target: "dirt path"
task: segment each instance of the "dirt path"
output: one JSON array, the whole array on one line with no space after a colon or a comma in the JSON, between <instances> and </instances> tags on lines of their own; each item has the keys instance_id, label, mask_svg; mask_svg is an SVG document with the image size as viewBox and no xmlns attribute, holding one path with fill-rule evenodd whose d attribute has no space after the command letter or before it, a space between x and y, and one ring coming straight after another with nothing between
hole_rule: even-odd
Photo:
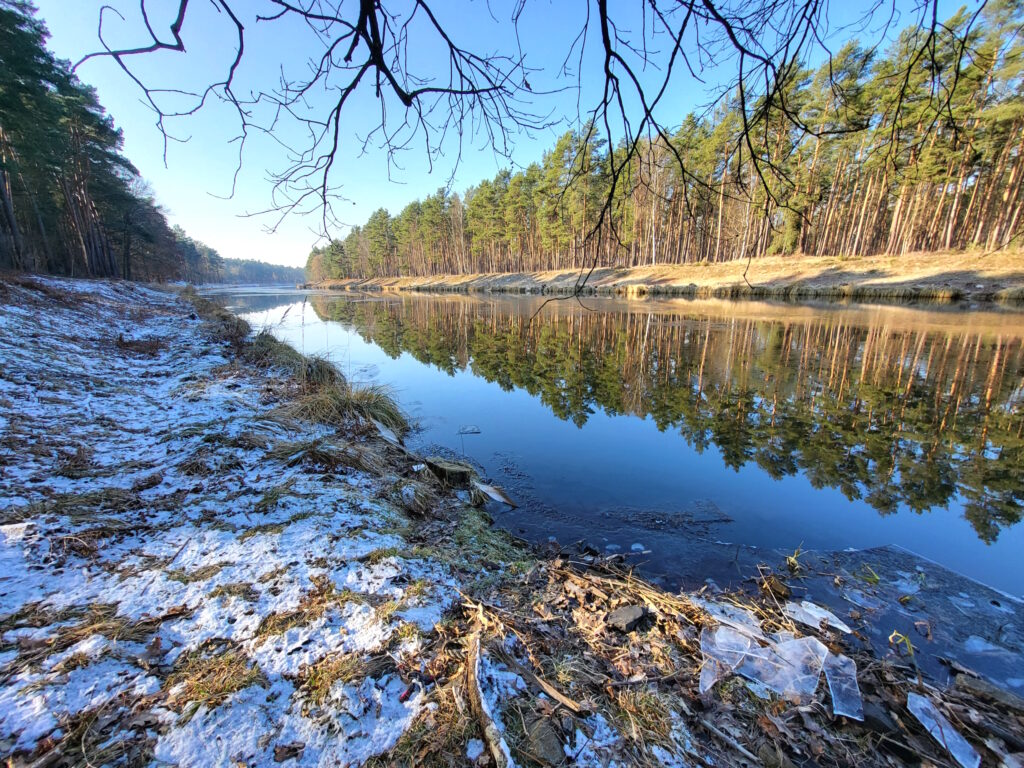
<instances>
[{"instance_id":1,"label":"dirt path","mask_svg":"<svg viewBox=\"0 0 1024 768\"><path fill-rule=\"evenodd\" d=\"M833 300L925 300L1024 301L1024 251L988 254L911 254L900 257L835 258L831 257L768 257L746 262L641 267L630 269L597 269L586 281L585 292L631 296L664 295L710 298L819 298ZM571 294L582 277L578 270L509 274L491 274L328 281L316 287L345 290L402 290Z\"/></svg>"}]
</instances>

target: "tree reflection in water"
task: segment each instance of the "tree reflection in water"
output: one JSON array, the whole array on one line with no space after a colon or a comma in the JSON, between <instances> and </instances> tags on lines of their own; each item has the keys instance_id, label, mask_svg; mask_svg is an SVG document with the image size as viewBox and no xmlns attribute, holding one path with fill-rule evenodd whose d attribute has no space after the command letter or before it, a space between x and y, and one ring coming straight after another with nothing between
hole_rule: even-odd
<instances>
[{"instance_id":1,"label":"tree reflection in water","mask_svg":"<svg viewBox=\"0 0 1024 768\"><path fill-rule=\"evenodd\" d=\"M775 478L803 472L815 487L838 487L849 499L864 499L884 515L903 505L919 513L948 504L958 496L968 519L982 541L994 542L1002 529L1021 521L1024 481L1024 318L1010 313L959 313L886 308L821 309L763 304L594 302L597 312L568 301L550 302L535 316L540 301L467 297L373 296L359 302L315 294L310 300L319 317L351 325L361 336L396 357L403 352L451 374L464 368L507 389L519 387L539 398L558 417L582 426L596 410L653 418L660 430L677 430L698 452L714 444L729 467L737 468L752 461Z\"/></svg>"}]
</instances>

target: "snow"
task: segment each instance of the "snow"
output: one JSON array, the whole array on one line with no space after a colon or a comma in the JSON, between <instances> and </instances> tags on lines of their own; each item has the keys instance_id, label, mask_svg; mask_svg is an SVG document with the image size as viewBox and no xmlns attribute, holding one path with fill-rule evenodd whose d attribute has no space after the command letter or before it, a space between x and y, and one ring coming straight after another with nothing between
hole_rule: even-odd
<instances>
[{"instance_id":1,"label":"snow","mask_svg":"<svg viewBox=\"0 0 1024 768\"><path fill-rule=\"evenodd\" d=\"M412 551L399 534L405 515L387 500L386 479L354 472L332 476L286 467L238 436L253 432L268 444L325 437L331 429L275 419L274 376L231 364L231 352L210 337L184 301L168 293L124 283L38 279L78 298L57 303L16 285L0 295L0 572L0 618L7 623L0 660L0 736L13 752L35 760L46 738L60 739L65 718L107 706L128 720L147 708L156 724L155 760L181 764L275 764L275 746L302 743L295 765L357 764L392 747L426 705L422 687L400 702L408 685L396 672L336 686L314 716L295 682L307 666L336 653L416 653L422 644L398 639L395 631L408 620L427 633L458 600L457 584L446 565L429 559L398 556L363 562L375 550ZM262 673L261 680L231 694L217 706L202 706L189 718L168 710L166 677L184 653L231 647ZM277 634L259 632L267 617L298 609L327 580L339 595L325 610ZM119 347L117 337L160 342L152 355ZM380 615L366 597L397 602L397 610ZM259 502L272 488L284 491L278 503L260 508ZM196 459L213 471L196 471Z\"/></svg>"}]
</instances>

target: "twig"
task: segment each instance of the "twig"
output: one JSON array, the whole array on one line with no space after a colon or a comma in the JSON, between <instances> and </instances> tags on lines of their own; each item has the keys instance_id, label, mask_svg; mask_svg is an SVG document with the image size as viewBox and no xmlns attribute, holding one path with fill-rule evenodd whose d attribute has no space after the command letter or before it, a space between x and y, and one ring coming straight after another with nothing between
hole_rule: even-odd
<instances>
[{"instance_id":1,"label":"twig","mask_svg":"<svg viewBox=\"0 0 1024 768\"><path fill-rule=\"evenodd\" d=\"M494 721L483 698L479 683L480 645L480 630L476 629L468 638L468 655L466 667L467 687L471 707L481 726L485 740L495 762L496 768L508 768L513 764L510 751Z\"/></svg>"}]
</instances>

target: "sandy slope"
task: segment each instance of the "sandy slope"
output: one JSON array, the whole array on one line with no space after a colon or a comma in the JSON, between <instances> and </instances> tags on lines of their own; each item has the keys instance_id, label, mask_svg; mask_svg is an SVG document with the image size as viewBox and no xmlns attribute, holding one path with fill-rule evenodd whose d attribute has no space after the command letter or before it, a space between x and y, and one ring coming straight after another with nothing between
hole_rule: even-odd
<instances>
[{"instance_id":1,"label":"sandy slope","mask_svg":"<svg viewBox=\"0 0 1024 768\"><path fill-rule=\"evenodd\" d=\"M763 297L883 299L929 299L1018 300L1024 297L1024 253L1017 251L988 254L910 254L900 257L870 257L858 258L768 257L752 261L749 266L745 261L674 266L651 266L628 269L597 269L586 279L585 290L590 292L639 296L651 294L711 297ZM321 286L336 289L425 290L571 293L582 278L578 270L521 273L389 278L359 281L328 281Z\"/></svg>"}]
</instances>

